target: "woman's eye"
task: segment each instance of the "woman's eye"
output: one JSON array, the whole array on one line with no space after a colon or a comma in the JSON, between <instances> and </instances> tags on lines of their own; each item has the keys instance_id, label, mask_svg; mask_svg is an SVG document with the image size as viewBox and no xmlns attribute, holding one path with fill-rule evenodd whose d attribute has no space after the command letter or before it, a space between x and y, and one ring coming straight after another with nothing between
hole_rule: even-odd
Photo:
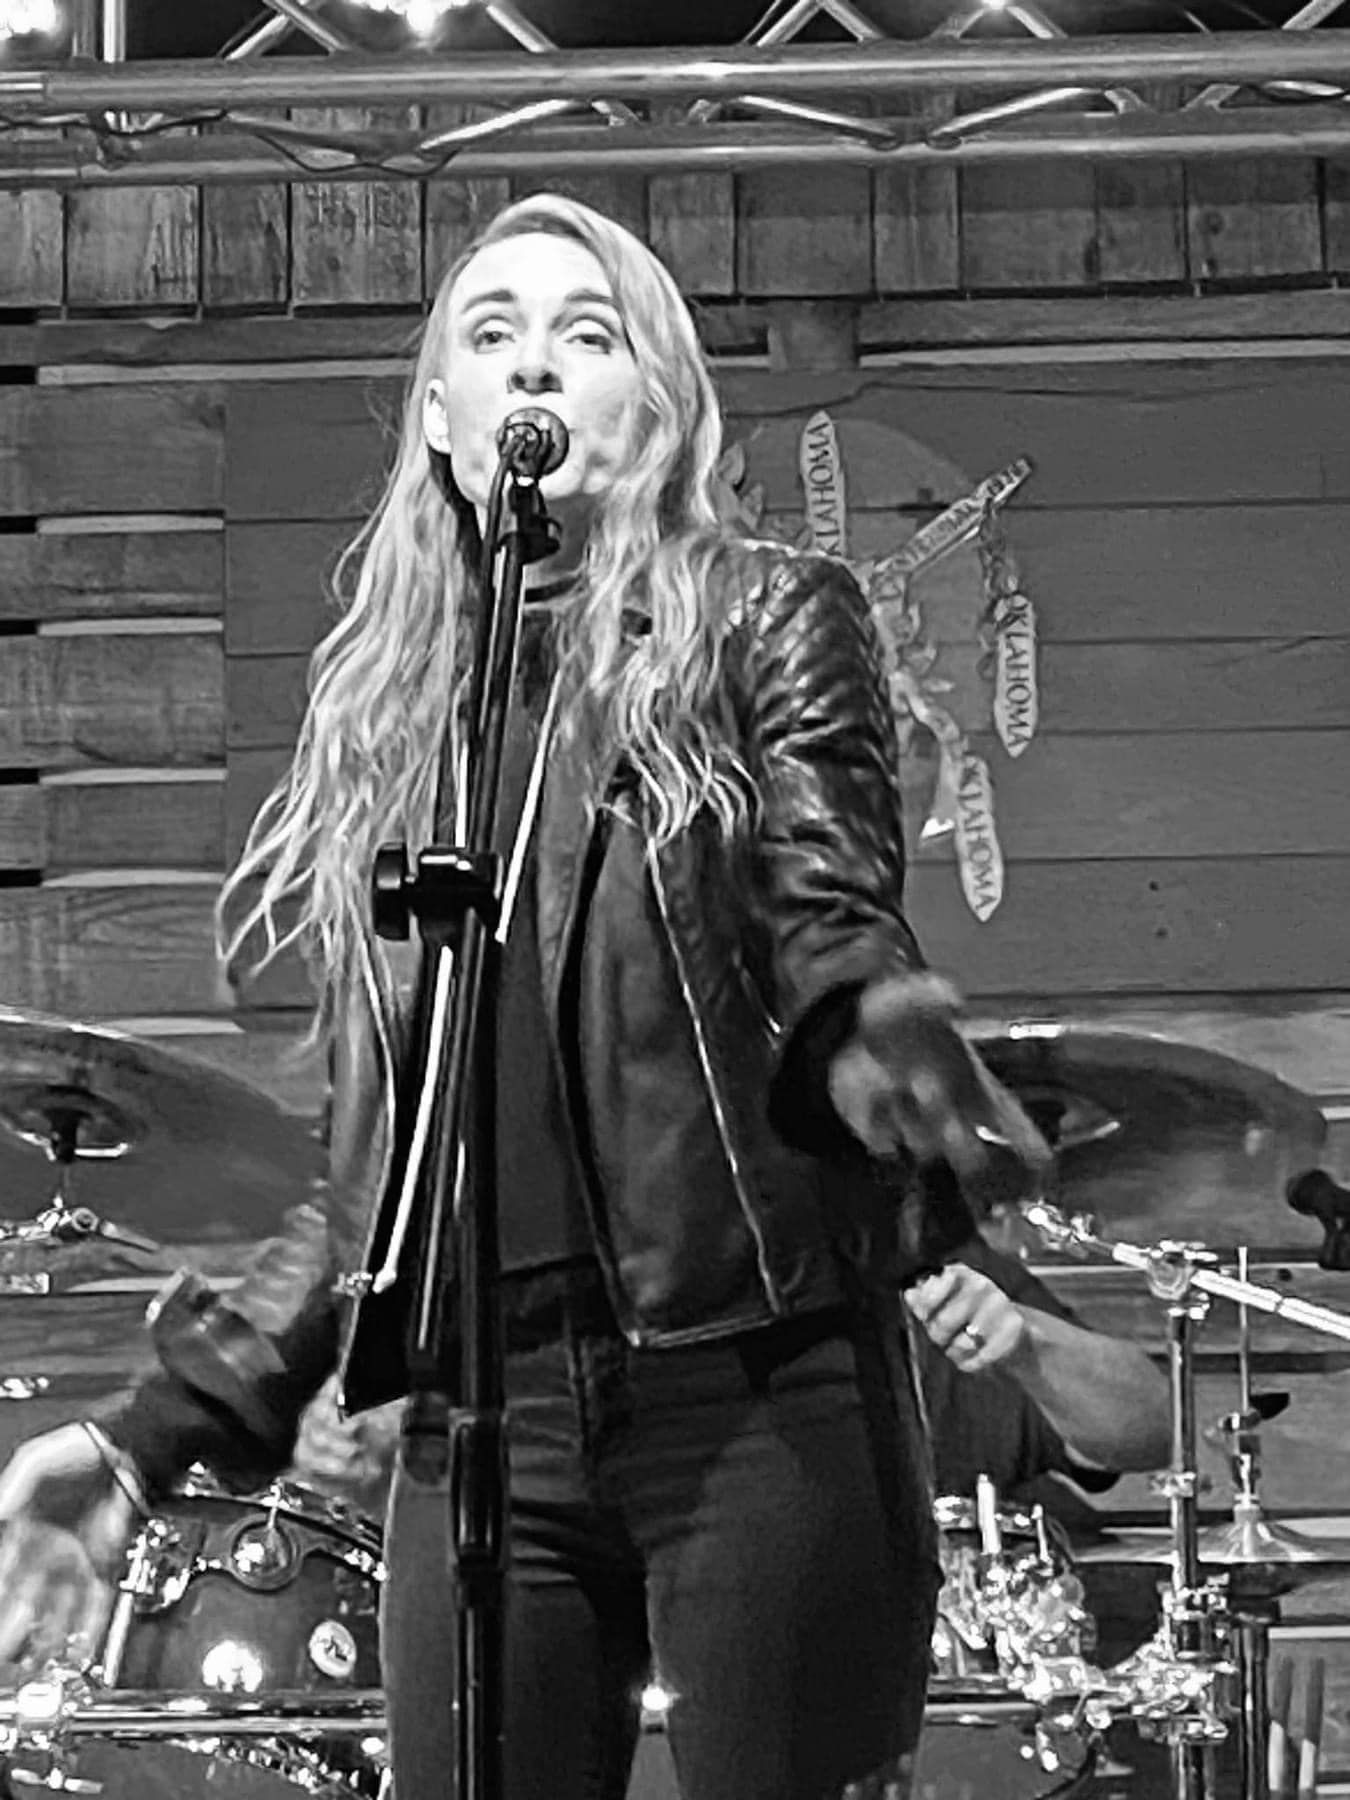
<instances>
[{"instance_id":1,"label":"woman's eye","mask_svg":"<svg viewBox=\"0 0 1350 1800\"><path fill-rule=\"evenodd\" d=\"M507 340L509 333L505 325L488 323L475 327L470 340L475 349L489 349L496 348Z\"/></svg>"},{"instance_id":2,"label":"woman's eye","mask_svg":"<svg viewBox=\"0 0 1350 1800\"><path fill-rule=\"evenodd\" d=\"M571 332L571 341L579 343L588 348L607 353L613 349L615 336L609 328L599 325L584 325Z\"/></svg>"}]
</instances>

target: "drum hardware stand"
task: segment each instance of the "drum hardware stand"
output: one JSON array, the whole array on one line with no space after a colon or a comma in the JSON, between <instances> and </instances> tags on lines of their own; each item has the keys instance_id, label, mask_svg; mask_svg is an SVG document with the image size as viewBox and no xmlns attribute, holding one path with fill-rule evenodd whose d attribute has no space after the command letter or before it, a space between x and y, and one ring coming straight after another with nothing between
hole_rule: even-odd
<instances>
[{"instance_id":1,"label":"drum hardware stand","mask_svg":"<svg viewBox=\"0 0 1350 1800\"><path fill-rule=\"evenodd\" d=\"M89 1673L90 1680L111 1690L118 1683L126 1642L134 1616L162 1612L180 1602L194 1575L208 1568L198 1554L201 1544L193 1545L172 1522L158 1517L146 1518L130 1549L126 1571L119 1586L100 1661Z\"/></svg>"},{"instance_id":2,"label":"drum hardware stand","mask_svg":"<svg viewBox=\"0 0 1350 1800\"><path fill-rule=\"evenodd\" d=\"M116 1687L137 1602L152 1592L159 1560L151 1555L148 1523L137 1535L129 1553L127 1569L120 1583L100 1661L90 1675L108 1689Z\"/></svg>"},{"instance_id":3,"label":"drum hardware stand","mask_svg":"<svg viewBox=\"0 0 1350 1800\"><path fill-rule=\"evenodd\" d=\"M52 1665L42 1676L23 1685L8 1704L2 1703L5 1722L0 1727L0 1754L7 1759L17 1750L40 1757L44 1765L41 1775L28 1769L6 1769L10 1784L43 1788L56 1793L99 1794L102 1784L83 1780L69 1771L68 1725L89 1697L89 1681L82 1673L66 1665Z\"/></svg>"},{"instance_id":4,"label":"drum hardware stand","mask_svg":"<svg viewBox=\"0 0 1350 1800\"><path fill-rule=\"evenodd\" d=\"M1172 1462L1157 1484L1169 1501L1172 1546L1170 1583L1163 1592L1164 1623L1160 1635L1112 1674L1135 1690L1129 1710L1172 1744L1177 1800L1213 1800L1212 1745L1227 1735L1227 1717L1238 1717L1243 1800L1265 1800L1265 1743L1268 1732L1268 1701L1264 1682L1270 1611L1250 1590L1231 1604L1229 1574L1200 1584L1201 1542L1197 1521L1194 1331L1205 1315L1209 1297L1231 1299L1244 1308L1253 1307L1314 1330L1350 1340L1350 1317L1247 1281L1245 1252L1236 1277L1216 1269L1217 1255L1199 1245L1165 1242L1147 1247L1124 1244L1098 1235L1089 1217L1068 1215L1043 1200L1022 1204L1021 1214L1052 1248L1081 1254L1098 1253L1144 1274L1154 1295L1167 1302L1172 1431ZM1238 1415L1243 1441L1238 1501L1244 1510L1214 1543L1231 1554L1233 1532L1249 1531L1252 1544L1271 1546L1255 1565L1264 1570L1299 1560L1291 1540L1262 1525L1255 1490L1257 1466L1248 1359ZM1227 1662L1218 1652L1224 1639L1234 1648L1236 1663Z\"/></svg>"},{"instance_id":5,"label":"drum hardware stand","mask_svg":"<svg viewBox=\"0 0 1350 1800\"><path fill-rule=\"evenodd\" d=\"M115 1107L78 1088L44 1088L16 1105L0 1105L0 1123L18 1138L43 1150L57 1170L55 1191L47 1206L33 1220L0 1220L0 1243L66 1245L96 1237L155 1256L163 1253L158 1242L100 1217L93 1209L69 1204L74 1168L78 1160L112 1160L124 1156L135 1141L132 1123ZM34 1292L31 1287L9 1288L7 1278L0 1276L0 1291Z\"/></svg>"},{"instance_id":6,"label":"drum hardware stand","mask_svg":"<svg viewBox=\"0 0 1350 1800\"><path fill-rule=\"evenodd\" d=\"M1320 1551L1310 1538L1289 1526L1266 1520L1259 1496L1260 1458L1260 1428L1273 1413L1261 1410L1252 1393L1249 1306L1244 1298L1238 1302L1238 1362L1239 1394L1237 1410L1218 1420L1218 1430L1228 1454L1234 1491L1232 1524L1213 1527L1201 1536L1201 1552L1215 1552L1204 1559L1229 1564L1281 1564L1318 1560ZM1247 1282L1249 1252L1246 1245L1238 1248L1237 1274L1240 1281Z\"/></svg>"},{"instance_id":7,"label":"drum hardware stand","mask_svg":"<svg viewBox=\"0 0 1350 1800\"><path fill-rule=\"evenodd\" d=\"M1163 1642L1170 1660L1193 1679L1184 1684L1186 1705L1142 1714L1171 1749L1174 1786L1179 1800L1211 1800L1215 1790L1213 1746L1227 1738L1235 1667L1221 1655L1220 1640L1225 1620L1226 1578L1201 1582L1198 1537L1198 1475L1194 1366L1194 1338L1209 1309L1208 1295L1194 1284L1198 1270L1215 1259L1199 1245L1164 1240L1144 1268L1153 1296L1165 1303L1168 1332L1168 1371L1172 1433L1170 1465L1154 1481L1154 1490L1168 1501L1172 1551L1169 1582L1162 1592Z\"/></svg>"},{"instance_id":8,"label":"drum hardware stand","mask_svg":"<svg viewBox=\"0 0 1350 1800\"><path fill-rule=\"evenodd\" d=\"M1245 1299L1238 1302L1238 1407L1217 1422L1228 1454L1234 1491L1232 1523L1202 1533L1200 1545L1209 1560L1230 1566L1229 1595L1233 1649L1239 1672L1239 1758L1241 1800L1265 1800L1270 1719L1269 1694L1270 1629L1279 1621L1281 1594L1293 1580L1280 1581L1280 1572L1319 1559L1319 1549L1308 1537L1289 1527L1266 1520L1259 1496L1260 1430L1267 1417L1252 1394L1249 1308ZM1238 1250L1238 1279L1247 1281L1250 1251L1243 1245Z\"/></svg>"},{"instance_id":9,"label":"drum hardware stand","mask_svg":"<svg viewBox=\"0 0 1350 1800\"><path fill-rule=\"evenodd\" d=\"M320 1733L343 1737L366 1737L385 1728L386 1716L383 1689L354 1689L332 1694L309 1693L282 1700L274 1696L211 1692L208 1697L193 1692L165 1698L157 1693L95 1693L86 1674L67 1665L54 1664L10 1695L0 1696L0 1754L8 1756L17 1750L57 1757L65 1754L70 1742L85 1738L135 1742L171 1740L206 1742L221 1738L256 1739Z\"/></svg>"}]
</instances>

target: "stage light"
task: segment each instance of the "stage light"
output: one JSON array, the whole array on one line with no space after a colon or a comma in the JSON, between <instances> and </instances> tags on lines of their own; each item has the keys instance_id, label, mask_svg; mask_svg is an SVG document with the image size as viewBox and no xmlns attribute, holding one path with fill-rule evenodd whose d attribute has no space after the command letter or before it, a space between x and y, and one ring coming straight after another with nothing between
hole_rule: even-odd
<instances>
[{"instance_id":1,"label":"stage light","mask_svg":"<svg viewBox=\"0 0 1350 1800\"><path fill-rule=\"evenodd\" d=\"M437 29L446 9L438 0L408 0L404 13L404 19L410 31L417 36L429 36Z\"/></svg>"},{"instance_id":2,"label":"stage light","mask_svg":"<svg viewBox=\"0 0 1350 1800\"><path fill-rule=\"evenodd\" d=\"M56 0L0 0L0 41L14 37L55 35L60 25L60 12Z\"/></svg>"},{"instance_id":3,"label":"stage light","mask_svg":"<svg viewBox=\"0 0 1350 1800\"><path fill-rule=\"evenodd\" d=\"M400 19L411 35L425 40L436 35L448 14L469 12L482 4L482 0L354 0L356 4L366 11Z\"/></svg>"},{"instance_id":4,"label":"stage light","mask_svg":"<svg viewBox=\"0 0 1350 1800\"><path fill-rule=\"evenodd\" d=\"M656 1680L643 1687L640 1697L640 1705L643 1713L653 1718L662 1718L670 1711L676 1696Z\"/></svg>"},{"instance_id":5,"label":"stage light","mask_svg":"<svg viewBox=\"0 0 1350 1800\"><path fill-rule=\"evenodd\" d=\"M433 24L448 12L470 10L482 4L484 0L356 0L357 4L369 11L402 17L412 25L415 19L426 20Z\"/></svg>"}]
</instances>

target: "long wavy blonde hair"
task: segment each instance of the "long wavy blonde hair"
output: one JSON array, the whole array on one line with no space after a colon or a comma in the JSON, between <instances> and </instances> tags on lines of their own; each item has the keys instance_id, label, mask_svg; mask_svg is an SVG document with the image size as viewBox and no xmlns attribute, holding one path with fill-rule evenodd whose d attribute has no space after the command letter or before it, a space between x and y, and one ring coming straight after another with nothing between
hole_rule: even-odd
<instances>
[{"instance_id":1,"label":"long wavy blonde hair","mask_svg":"<svg viewBox=\"0 0 1350 1800\"><path fill-rule=\"evenodd\" d=\"M596 702L603 729L629 760L639 779L654 834L664 842L707 808L724 834L732 836L754 799L717 702L717 681L728 616L718 596L734 589L717 567L736 547L718 521L716 498L721 425L716 398L689 312L670 274L642 243L622 227L574 200L542 194L509 206L446 272L426 322L404 406L397 456L376 509L341 557L333 583L341 618L312 654L305 714L289 771L262 805L217 907L219 941L227 967L255 971L297 941L310 963L318 991L315 1031L327 1024L369 930L369 879L377 847L396 839L414 848L430 841L444 733L463 678L465 630L474 608L479 539L476 516L423 436L421 405L429 380L444 373L452 295L460 275L477 250L512 236L543 232L574 240L595 256L611 285L640 377L643 402L636 454L596 509L574 590L557 612L556 643L565 690ZM635 644L623 621L626 607L647 615L650 627Z\"/></svg>"}]
</instances>

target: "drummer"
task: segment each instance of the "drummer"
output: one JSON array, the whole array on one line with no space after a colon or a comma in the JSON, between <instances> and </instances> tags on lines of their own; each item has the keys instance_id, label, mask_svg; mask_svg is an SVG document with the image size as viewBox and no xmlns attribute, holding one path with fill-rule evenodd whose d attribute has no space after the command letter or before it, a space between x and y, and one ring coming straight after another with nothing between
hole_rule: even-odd
<instances>
[{"instance_id":1,"label":"drummer","mask_svg":"<svg viewBox=\"0 0 1350 1800\"><path fill-rule=\"evenodd\" d=\"M929 1415L937 1490L945 1494L971 1494L981 1473L988 1475L1001 1495L1013 1496L1046 1473L1065 1475L1086 1492L1101 1492L1124 1471L1154 1469L1167 1463L1170 1449L1169 1393L1165 1376L1135 1343L1084 1327L1019 1260L996 1249L977 1231L946 1255L939 1270L925 1274L905 1289Z\"/></svg>"}]
</instances>

